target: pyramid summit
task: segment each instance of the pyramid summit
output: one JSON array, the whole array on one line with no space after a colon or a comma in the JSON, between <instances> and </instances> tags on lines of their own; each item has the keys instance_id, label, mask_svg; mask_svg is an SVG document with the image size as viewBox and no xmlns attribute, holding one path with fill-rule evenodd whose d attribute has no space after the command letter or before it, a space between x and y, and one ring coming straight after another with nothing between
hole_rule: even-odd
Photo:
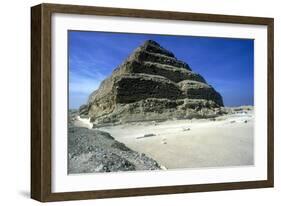
<instances>
[{"instance_id":1,"label":"pyramid summit","mask_svg":"<svg viewBox=\"0 0 281 206\"><path fill-rule=\"evenodd\" d=\"M193 71L188 64L176 58L174 54L153 40L148 40L134 50L132 54L119 66L113 71L111 75L102 82L99 88L90 95L87 104L81 106L79 110L81 116L85 116L90 117L92 122L96 124L132 122L130 121L166 120L176 118L199 118L212 117L218 115L220 111L220 107L223 107L223 101L221 95L211 86L206 81L201 75Z\"/></svg>"}]
</instances>

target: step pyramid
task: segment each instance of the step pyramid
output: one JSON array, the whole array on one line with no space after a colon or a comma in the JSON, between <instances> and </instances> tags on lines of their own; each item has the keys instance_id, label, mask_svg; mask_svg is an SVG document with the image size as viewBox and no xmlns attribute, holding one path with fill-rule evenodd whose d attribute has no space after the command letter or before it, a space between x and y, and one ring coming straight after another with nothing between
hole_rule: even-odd
<instances>
[{"instance_id":1,"label":"step pyramid","mask_svg":"<svg viewBox=\"0 0 281 206\"><path fill-rule=\"evenodd\" d=\"M90 95L87 104L80 106L80 115L90 117L92 122L97 124L112 123L121 123L135 121L164 120L178 118L203 118L216 116L220 112L219 108L223 106L223 101L221 95L210 85L206 81L200 74L194 72L187 63L177 59L174 54L161 46L156 42L152 40L147 40L140 46L119 66L112 72L112 74L101 83L99 88Z\"/></svg>"}]
</instances>

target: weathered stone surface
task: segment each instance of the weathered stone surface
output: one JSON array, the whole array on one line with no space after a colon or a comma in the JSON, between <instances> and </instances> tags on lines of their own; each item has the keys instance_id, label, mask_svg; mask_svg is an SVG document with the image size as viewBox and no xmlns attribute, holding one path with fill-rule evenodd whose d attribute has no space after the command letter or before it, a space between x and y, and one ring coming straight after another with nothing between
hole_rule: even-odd
<instances>
[{"instance_id":1,"label":"weathered stone surface","mask_svg":"<svg viewBox=\"0 0 281 206\"><path fill-rule=\"evenodd\" d=\"M134 74L130 75L124 75L117 80L114 85L114 89L116 90L116 103L130 103L138 101L149 98L159 98L176 99L183 95L178 86L173 82L167 79L160 76L144 74Z\"/></svg>"},{"instance_id":2,"label":"weathered stone surface","mask_svg":"<svg viewBox=\"0 0 281 206\"><path fill-rule=\"evenodd\" d=\"M191 80L185 80L178 83L178 84L183 93L184 96L190 99L202 99L211 100L218 104L218 105L223 106L223 102L222 98L220 94L214 90L214 88L209 85L205 83L195 81Z\"/></svg>"},{"instance_id":3,"label":"weathered stone surface","mask_svg":"<svg viewBox=\"0 0 281 206\"><path fill-rule=\"evenodd\" d=\"M178 67L165 64L161 64L156 62L140 62L136 60L132 60L123 64L119 72L124 74L125 73L130 73L128 74L135 73L142 73L162 76L170 80L175 82L179 82L188 79L197 81L202 82L206 82L204 78L202 76L191 71L186 68Z\"/></svg>"},{"instance_id":4,"label":"weathered stone surface","mask_svg":"<svg viewBox=\"0 0 281 206\"><path fill-rule=\"evenodd\" d=\"M205 79L200 75L192 71L188 64L177 59L172 52L165 49L154 41L149 40L139 47L118 67L113 71L112 75L103 81L98 90L94 91L89 97L87 105L80 108L80 115L88 115L94 123L100 124L107 123L117 123L129 121L160 120L164 120L172 118L199 118L212 117L220 113L219 108L223 106L223 101L221 96L212 86L208 85Z\"/></svg>"},{"instance_id":5,"label":"weathered stone surface","mask_svg":"<svg viewBox=\"0 0 281 206\"><path fill-rule=\"evenodd\" d=\"M124 104L116 104L114 111L112 113L106 114L97 118L92 118L95 124L94 126L111 123L115 124L121 123L141 121L163 121L169 119L181 119L204 118L210 118L215 117L221 114L221 111L213 101L204 100L200 99L186 99L174 100L151 98L146 99L137 102Z\"/></svg>"}]
</instances>

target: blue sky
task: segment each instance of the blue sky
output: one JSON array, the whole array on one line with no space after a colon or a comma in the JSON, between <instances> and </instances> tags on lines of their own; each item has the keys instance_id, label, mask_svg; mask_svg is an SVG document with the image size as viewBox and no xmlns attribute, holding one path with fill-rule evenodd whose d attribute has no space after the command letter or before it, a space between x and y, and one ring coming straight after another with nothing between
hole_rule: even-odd
<instances>
[{"instance_id":1,"label":"blue sky","mask_svg":"<svg viewBox=\"0 0 281 206\"><path fill-rule=\"evenodd\" d=\"M117 33L74 31L68 31L68 50L69 72L69 108L77 108L86 102L90 93L98 88L101 81L111 74L114 69L125 60L132 51L146 40L150 39L154 40L167 49L173 52L177 58L188 63L192 70L202 75L210 85L211 85L222 95L225 106L253 105L254 81L254 40L246 39L218 38L183 36L156 35L146 34L133 34Z\"/></svg>"}]
</instances>

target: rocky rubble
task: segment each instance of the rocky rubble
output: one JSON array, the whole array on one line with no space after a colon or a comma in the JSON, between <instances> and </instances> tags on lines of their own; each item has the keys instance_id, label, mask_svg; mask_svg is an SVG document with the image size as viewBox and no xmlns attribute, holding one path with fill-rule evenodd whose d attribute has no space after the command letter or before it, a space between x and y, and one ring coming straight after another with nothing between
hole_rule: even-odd
<instances>
[{"instance_id":1,"label":"rocky rubble","mask_svg":"<svg viewBox=\"0 0 281 206\"><path fill-rule=\"evenodd\" d=\"M108 133L97 130L93 130L85 128L72 126L74 125L69 123L68 134L68 174L82 173L103 172L133 171L138 170L156 170L161 169L157 162L143 154L141 154L130 149L122 143L117 141Z\"/></svg>"}]
</instances>

